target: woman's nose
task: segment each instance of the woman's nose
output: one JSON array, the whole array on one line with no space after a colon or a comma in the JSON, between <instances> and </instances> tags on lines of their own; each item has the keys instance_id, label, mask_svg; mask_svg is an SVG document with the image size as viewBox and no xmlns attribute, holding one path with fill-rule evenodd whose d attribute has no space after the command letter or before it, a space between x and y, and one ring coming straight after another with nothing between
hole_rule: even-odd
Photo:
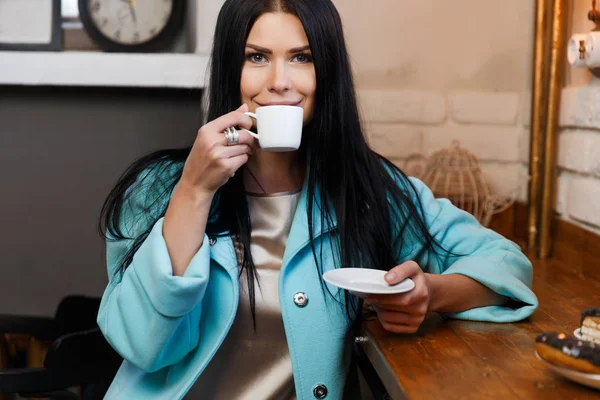
<instances>
[{"instance_id":1,"label":"woman's nose","mask_svg":"<svg viewBox=\"0 0 600 400\"><path fill-rule=\"evenodd\" d=\"M286 92L290 90L292 86L292 81L287 67L284 62L276 62L278 63L273 63L269 85L269 92Z\"/></svg>"}]
</instances>

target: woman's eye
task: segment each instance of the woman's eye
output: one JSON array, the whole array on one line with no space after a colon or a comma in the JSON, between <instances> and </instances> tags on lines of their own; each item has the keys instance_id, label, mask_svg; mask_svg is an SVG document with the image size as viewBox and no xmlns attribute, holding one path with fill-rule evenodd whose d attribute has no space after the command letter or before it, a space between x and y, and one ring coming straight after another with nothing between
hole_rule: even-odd
<instances>
[{"instance_id":1,"label":"woman's eye","mask_svg":"<svg viewBox=\"0 0 600 400\"><path fill-rule=\"evenodd\" d=\"M265 58L262 54L258 53L247 54L247 59L255 63L261 63L265 62Z\"/></svg>"},{"instance_id":2,"label":"woman's eye","mask_svg":"<svg viewBox=\"0 0 600 400\"><path fill-rule=\"evenodd\" d=\"M299 62L300 63L307 63L312 62L312 57L308 54L299 54L294 57L295 61Z\"/></svg>"}]
</instances>

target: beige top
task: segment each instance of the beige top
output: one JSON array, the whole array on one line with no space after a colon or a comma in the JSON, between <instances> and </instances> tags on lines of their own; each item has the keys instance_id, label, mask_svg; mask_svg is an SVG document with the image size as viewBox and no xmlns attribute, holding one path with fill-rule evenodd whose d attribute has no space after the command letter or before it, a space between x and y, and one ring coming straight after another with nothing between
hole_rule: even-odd
<instances>
[{"instance_id":1,"label":"beige top","mask_svg":"<svg viewBox=\"0 0 600 400\"><path fill-rule=\"evenodd\" d=\"M256 266L260 288L255 282L256 333L254 329L249 304L247 282L245 272L240 279L240 300L236 316L232 327L223 343L211 361L184 398L189 400L196 399L235 400L244 399L296 400L291 363L281 313L278 292L279 275L283 256L300 193L300 191L292 193L282 193L266 195L251 194L247 196L252 226L251 243L251 253Z\"/></svg>"}]
</instances>

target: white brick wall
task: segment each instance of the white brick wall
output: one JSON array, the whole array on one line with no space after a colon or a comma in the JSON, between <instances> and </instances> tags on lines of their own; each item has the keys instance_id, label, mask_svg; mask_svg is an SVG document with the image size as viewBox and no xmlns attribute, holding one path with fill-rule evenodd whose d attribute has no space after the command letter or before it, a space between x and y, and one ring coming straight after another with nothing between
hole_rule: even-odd
<instances>
[{"instance_id":1,"label":"white brick wall","mask_svg":"<svg viewBox=\"0 0 600 400\"><path fill-rule=\"evenodd\" d=\"M521 127L521 132L519 136L518 141L519 154L518 158L520 162L528 166L530 154L530 128L525 127Z\"/></svg>"},{"instance_id":2,"label":"white brick wall","mask_svg":"<svg viewBox=\"0 0 600 400\"><path fill-rule=\"evenodd\" d=\"M444 96L435 92L421 91L363 90L358 93L364 120L371 122L404 123L439 124L443 123L446 118L446 100Z\"/></svg>"},{"instance_id":3,"label":"white brick wall","mask_svg":"<svg viewBox=\"0 0 600 400\"><path fill-rule=\"evenodd\" d=\"M591 225L595 227L600 227L600 202L597 200L600 199L600 180L592 177L575 176L571 176L568 183L566 211L568 216L580 222Z\"/></svg>"},{"instance_id":4,"label":"white brick wall","mask_svg":"<svg viewBox=\"0 0 600 400\"><path fill-rule=\"evenodd\" d=\"M493 193L507 195L517 192L519 201L527 201L527 181L529 150L529 129L525 126L529 120L529 116L523 116L524 111L528 113L530 108L523 105L523 98L530 98L529 94L513 92L453 91L449 93L440 93L429 91L405 90L361 90L358 95L366 130L373 148L399 165L411 154L421 153L427 156L440 149L449 147L454 139L459 140L462 146L475 154L480 161L484 175Z\"/></svg>"},{"instance_id":5,"label":"white brick wall","mask_svg":"<svg viewBox=\"0 0 600 400\"><path fill-rule=\"evenodd\" d=\"M572 127L596 129L600 129L600 87L593 85L584 87L567 87L562 91L561 100L561 108L559 122L560 126L565 127Z\"/></svg>"},{"instance_id":6,"label":"white brick wall","mask_svg":"<svg viewBox=\"0 0 600 400\"><path fill-rule=\"evenodd\" d=\"M475 154L477 158L481 160L492 161L519 162L519 139L522 131L517 125L508 127L491 125L451 125L447 124L442 126L430 127L424 128L424 151L428 156L432 153L441 149L449 147L453 140L460 140L461 146L468 149Z\"/></svg>"},{"instance_id":7,"label":"white brick wall","mask_svg":"<svg viewBox=\"0 0 600 400\"><path fill-rule=\"evenodd\" d=\"M414 126L391 124L369 123L367 126L367 131L370 138L370 142L373 148L377 149L378 152L384 156L391 159L402 159L416 153L421 153L423 146L423 134L422 127Z\"/></svg>"},{"instance_id":8,"label":"white brick wall","mask_svg":"<svg viewBox=\"0 0 600 400\"><path fill-rule=\"evenodd\" d=\"M555 210L558 214L562 216L566 215L567 202L568 194L568 188L569 178L571 174L566 171L559 171L557 179L557 196Z\"/></svg>"},{"instance_id":9,"label":"white brick wall","mask_svg":"<svg viewBox=\"0 0 600 400\"><path fill-rule=\"evenodd\" d=\"M491 192L504 195L510 195L514 194L520 197L521 193L521 186L526 178L522 176L523 172L519 164L515 163L505 163L483 162L479 165L481 165L484 177L489 184Z\"/></svg>"},{"instance_id":10,"label":"white brick wall","mask_svg":"<svg viewBox=\"0 0 600 400\"><path fill-rule=\"evenodd\" d=\"M518 93L507 92L503 93L487 92L474 92L467 91L463 92L454 92L449 95L449 101L450 115L456 122L468 124L474 123L481 124L488 124L515 125L519 110L520 99Z\"/></svg>"},{"instance_id":11,"label":"white brick wall","mask_svg":"<svg viewBox=\"0 0 600 400\"><path fill-rule=\"evenodd\" d=\"M575 130L565 129L559 136L559 144L558 165L562 168L585 174L600 176L600 132L585 130Z\"/></svg>"},{"instance_id":12,"label":"white brick wall","mask_svg":"<svg viewBox=\"0 0 600 400\"><path fill-rule=\"evenodd\" d=\"M530 127L531 123L531 113L532 107L531 109L532 93L529 91L527 91L522 94L521 109L520 116L519 121L520 119L520 124L528 128Z\"/></svg>"},{"instance_id":13,"label":"white brick wall","mask_svg":"<svg viewBox=\"0 0 600 400\"><path fill-rule=\"evenodd\" d=\"M559 137L557 162L558 166L557 201L555 208L562 218L592 231L600 233L600 87L593 84L589 86L565 88L562 93L560 116L559 122L562 129Z\"/></svg>"}]
</instances>

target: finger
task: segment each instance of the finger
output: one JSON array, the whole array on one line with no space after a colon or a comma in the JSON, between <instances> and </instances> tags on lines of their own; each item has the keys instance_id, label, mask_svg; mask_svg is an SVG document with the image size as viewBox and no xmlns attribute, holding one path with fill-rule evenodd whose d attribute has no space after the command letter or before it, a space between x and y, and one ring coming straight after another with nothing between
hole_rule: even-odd
<instances>
[{"instance_id":1,"label":"finger","mask_svg":"<svg viewBox=\"0 0 600 400\"><path fill-rule=\"evenodd\" d=\"M420 316L411 314L406 312L388 310L380 307L376 307L376 311L379 319L388 323L406 325L418 325L422 319Z\"/></svg>"},{"instance_id":2,"label":"finger","mask_svg":"<svg viewBox=\"0 0 600 400\"><path fill-rule=\"evenodd\" d=\"M419 326L415 325L405 325L389 323L385 321L380 321L380 322L386 331L402 334L411 334L417 332Z\"/></svg>"},{"instance_id":3,"label":"finger","mask_svg":"<svg viewBox=\"0 0 600 400\"><path fill-rule=\"evenodd\" d=\"M418 264L414 261L407 261L391 269L384 277L388 284L393 285L401 282L405 279L413 276L420 272L421 270Z\"/></svg>"},{"instance_id":4,"label":"finger","mask_svg":"<svg viewBox=\"0 0 600 400\"><path fill-rule=\"evenodd\" d=\"M219 149L218 156L220 158L230 158L242 155L243 154L253 154L254 148L246 144L237 144L239 145L224 146Z\"/></svg>"},{"instance_id":5,"label":"finger","mask_svg":"<svg viewBox=\"0 0 600 400\"><path fill-rule=\"evenodd\" d=\"M249 157L248 154L243 154L241 155L229 158L227 161L232 172L232 176L239 168L247 162Z\"/></svg>"},{"instance_id":6,"label":"finger","mask_svg":"<svg viewBox=\"0 0 600 400\"><path fill-rule=\"evenodd\" d=\"M378 295L372 295L365 299L365 304L369 305L391 307L403 309L415 309L420 308L422 304L426 304L428 294L422 288L418 287L409 292L400 294Z\"/></svg>"},{"instance_id":7,"label":"finger","mask_svg":"<svg viewBox=\"0 0 600 400\"><path fill-rule=\"evenodd\" d=\"M411 312L418 309L420 303L411 299L407 298L399 299L385 301L385 300L375 303L367 303L367 305L371 305L373 307L378 307L387 309L392 310L408 312Z\"/></svg>"},{"instance_id":8,"label":"finger","mask_svg":"<svg viewBox=\"0 0 600 400\"><path fill-rule=\"evenodd\" d=\"M373 308L377 307L391 310L404 311L410 311L411 304L409 303L407 299L391 299L387 300L382 300L375 302L371 301L365 303L373 307Z\"/></svg>"},{"instance_id":9,"label":"finger","mask_svg":"<svg viewBox=\"0 0 600 400\"><path fill-rule=\"evenodd\" d=\"M239 139L238 140L238 144L244 144L249 146L253 148L254 150L256 147L256 141L254 137L253 137L244 130L235 130L238 134ZM228 147L227 140L223 134L223 144Z\"/></svg>"},{"instance_id":10,"label":"finger","mask_svg":"<svg viewBox=\"0 0 600 400\"><path fill-rule=\"evenodd\" d=\"M243 110L247 110L247 105L243 105L237 110L233 111L222 116L206 124L206 128L216 132L224 132L226 128L234 126L239 126L248 129L252 128L252 120L249 116L245 115Z\"/></svg>"},{"instance_id":11,"label":"finger","mask_svg":"<svg viewBox=\"0 0 600 400\"><path fill-rule=\"evenodd\" d=\"M371 295L365 300L365 304L370 304L376 306L384 306L382 305L391 306L400 306L408 304L411 297L411 293L405 293L401 294L391 294Z\"/></svg>"}]
</instances>

